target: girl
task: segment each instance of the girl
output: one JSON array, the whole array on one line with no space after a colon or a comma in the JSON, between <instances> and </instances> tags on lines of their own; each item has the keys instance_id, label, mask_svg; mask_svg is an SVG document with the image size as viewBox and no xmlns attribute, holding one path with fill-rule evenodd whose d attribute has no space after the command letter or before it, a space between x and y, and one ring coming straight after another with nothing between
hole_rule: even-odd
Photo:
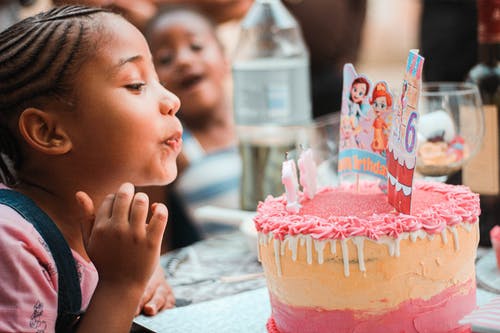
<instances>
[{"instance_id":1,"label":"girl","mask_svg":"<svg viewBox=\"0 0 500 333\"><path fill-rule=\"evenodd\" d=\"M182 111L179 116L184 126L184 147L179 159L179 176L175 183L174 190L185 204L190 212L203 205L214 205L230 208L239 208L239 185L241 173L241 162L237 147L231 107L226 85L229 73L229 63L224 55L224 51L215 34L213 24L203 15L188 7L166 7L151 21L146 33L152 51L154 63L161 82L179 97L182 102ZM195 220L205 235L226 230L225 225L212 223L203 223Z\"/></svg>"},{"instance_id":2,"label":"girl","mask_svg":"<svg viewBox=\"0 0 500 333\"><path fill-rule=\"evenodd\" d=\"M13 196L31 204L30 209L43 211L49 222L71 249L69 257L75 261L81 295L81 310L86 310L77 327L77 332L128 332L135 313L140 309L149 315L174 304L174 299L158 263L161 241L168 213L164 204L152 204L152 216L148 220L148 197L143 193L134 193L134 185L166 185L176 177L176 158L181 148L182 127L176 116L180 103L177 97L165 89L158 81L147 43L139 31L120 16L95 8L68 6L53 9L22 21L0 33L0 168L4 185L1 196ZM25 217L26 210L13 208L0 204L0 281L0 332L52 332L61 317L58 313L58 292L66 287L62 272L58 271L57 253L49 252L40 232Z\"/></svg>"}]
</instances>

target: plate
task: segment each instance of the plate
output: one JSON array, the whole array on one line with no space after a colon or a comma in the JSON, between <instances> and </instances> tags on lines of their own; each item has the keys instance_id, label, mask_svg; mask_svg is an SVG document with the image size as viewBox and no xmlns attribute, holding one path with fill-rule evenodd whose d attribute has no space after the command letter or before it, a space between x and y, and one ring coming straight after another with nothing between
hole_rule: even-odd
<instances>
[{"instance_id":1,"label":"plate","mask_svg":"<svg viewBox=\"0 0 500 333\"><path fill-rule=\"evenodd\" d=\"M495 253L493 250L489 250L486 254L479 259L476 264L476 277L478 286L488 291L493 293L500 294L500 271L497 265Z\"/></svg>"}]
</instances>

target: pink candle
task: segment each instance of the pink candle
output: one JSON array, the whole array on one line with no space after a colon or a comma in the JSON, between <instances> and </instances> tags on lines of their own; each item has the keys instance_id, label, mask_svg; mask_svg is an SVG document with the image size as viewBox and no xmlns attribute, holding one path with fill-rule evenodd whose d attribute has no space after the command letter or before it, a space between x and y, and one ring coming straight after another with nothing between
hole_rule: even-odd
<instances>
[{"instance_id":1,"label":"pink candle","mask_svg":"<svg viewBox=\"0 0 500 333\"><path fill-rule=\"evenodd\" d=\"M300 209L300 205L298 202L298 184L296 166L294 160L287 160L283 162L282 169L282 182L285 187L286 196L287 200L287 204L286 209L291 212L298 212Z\"/></svg>"},{"instance_id":2,"label":"pink candle","mask_svg":"<svg viewBox=\"0 0 500 333\"><path fill-rule=\"evenodd\" d=\"M316 165L313 158L313 151L309 148L302 152L300 156L298 161L298 165L300 173L300 184L302 185L304 194L308 199L312 199L316 193L317 189L317 185L316 181L317 175L317 170Z\"/></svg>"}]
</instances>

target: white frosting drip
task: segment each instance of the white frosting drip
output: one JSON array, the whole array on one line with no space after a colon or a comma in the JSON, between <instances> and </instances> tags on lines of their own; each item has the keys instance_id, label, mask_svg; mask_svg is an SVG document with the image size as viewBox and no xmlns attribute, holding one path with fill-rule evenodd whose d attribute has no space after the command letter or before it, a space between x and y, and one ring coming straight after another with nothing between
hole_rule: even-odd
<instances>
[{"instance_id":1,"label":"white frosting drip","mask_svg":"<svg viewBox=\"0 0 500 333\"><path fill-rule=\"evenodd\" d=\"M359 266L360 271L361 271L365 272L366 270L364 259L364 240L366 237L355 236L352 240L355 245L356 245L357 249L358 258Z\"/></svg>"},{"instance_id":2,"label":"white frosting drip","mask_svg":"<svg viewBox=\"0 0 500 333\"><path fill-rule=\"evenodd\" d=\"M290 236L288 235L286 235L280 245L280 252L281 256L284 256L285 255L285 251L286 243L290 238Z\"/></svg>"},{"instance_id":3,"label":"white frosting drip","mask_svg":"<svg viewBox=\"0 0 500 333\"><path fill-rule=\"evenodd\" d=\"M326 244L326 240L320 240L318 241L314 241L314 244L317 255L319 265L324 263L324 249Z\"/></svg>"},{"instance_id":4,"label":"white frosting drip","mask_svg":"<svg viewBox=\"0 0 500 333\"><path fill-rule=\"evenodd\" d=\"M427 233L425 231L421 230L417 230L417 231L410 232L410 239L413 243L414 242L418 239L417 238L421 239L425 239L427 237Z\"/></svg>"},{"instance_id":5,"label":"white frosting drip","mask_svg":"<svg viewBox=\"0 0 500 333\"><path fill-rule=\"evenodd\" d=\"M335 255L336 253L336 240L330 240L330 247L331 253Z\"/></svg>"},{"instance_id":6,"label":"white frosting drip","mask_svg":"<svg viewBox=\"0 0 500 333\"><path fill-rule=\"evenodd\" d=\"M449 229L451 232L453 236L454 240L454 246L456 251L460 250L459 249L459 244L458 233L456 227L457 226L450 226Z\"/></svg>"},{"instance_id":7,"label":"white frosting drip","mask_svg":"<svg viewBox=\"0 0 500 333\"><path fill-rule=\"evenodd\" d=\"M401 233L395 241L395 256L398 257L400 256L400 241L403 239L408 239L409 237L409 233L405 232L407 233Z\"/></svg>"},{"instance_id":8,"label":"white frosting drip","mask_svg":"<svg viewBox=\"0 0 500 333\"><path fill-rule=\"evenodd\" d=\"M326 245L329 241L331 254L336 255L336 240L315 240L309 235L297 235L295 236L287 235L283 241L274 238L272 233L266 234L258 233L259 252L258 252L260 262L261 258L260 246L269 246L273 239L275 262L278 276L282 276L281 262L280 257L285 255L286 244L288 241L288 247L291 252L293 261L297 261L299 243L301 247L305 246L307 263L312 264L313 259L312 250L313 245L317 255L317 260L319 264L323 264ZM364 245L367 240L376 243L386 245L390 256L400 257L400 240L409 239L414 242L418 239L423 239L427 238L432 241L434 234L429 234L422 230L416 230L418 231L402 233L396 238L385 236L375 240L362 236L357 236L350 238L351 242L356 246L359 266L360 271L366 272L364 252ZM448 243L447 230L449 230L453 237L455 252L460 249L458 231L456 226L449 226L440 233L444 244ZM350 276L348 244L346 239L340 239L344 271L346 277ZM458 225L468 232L471 232L473 225L469 223L462 223Z\"/></svg>"},{"instance_id":9,"label":"white frosting drip","mask_svg":"<svg viewBox=\"0 0 500 333\"><path fill-rule=\"evenodd\" d=\"M472 230L472 226L473 226L472 224L464 223L465 224L461 224L463 228L469 232ZM477 224L477 221L476 222Z\"/></svg>"},{"instance_id":10,"label":"white frosting drip","mask_svg":"<svg viewBox=\"0 0 500 333\"><path fill-rule=\"evenodd\" d=\"M313 241L311 236L310 235L306 235L308 236L305 236L306 242L306 246L307 262L310 266L312 263L312 241Z\"/></svg>"},{"instance_id":11,"label":"white frosting drip","mask_svg":"<svg viewBox=\"0 0 500 333\"><path fill-rule=\"evenodd\" d=\"M289 241L289 248L292 253L292 259L294 262L297 258L298 246L298 238L296 237L290 236Z\"/></svg>"},{"instance_id":12,"label":"white frosting drip","mask_svg":"<svg viewBox=\"0 0 500 333\"><path fill-rule=\"evenodd\" d=\"M441 232L441 236L444 244L447 244L448 243L447 232L447 228L446 228Z\"/></svg>"},{"instance_id":13,"label":"white frosting drip","mask_svg":"<svg viewBox=\"0 0 500 333\"><path fill-rule=\"evenodd\" d=\"M341 239L340 241L341 245L343 258L344 270L344 274L346 277L350 275L349 266L349 257L347 243L345 239Z\"/></svg>"},{"instance_id":14,"label":"white frosting drip","mask_svg":"<svg viewBox=\"0 0 500 333\"><path fill-rule=\"evenodd\" d=\"M277 275L280 276L282 275L281 266L279 249L280 247L280 240L278 239L274 239L274 248L275 260L277 271Z\"/></svg>"},{"instance_id":15,"label":"white frosting drip","mask_svg":"<svg viewBox=\"0 0 500 333\"><path fill-rule=\"evenodd\" d=\"M374 242L378 242L377 243L386 245L388 248L389 254L390 256L394 256L395 254L395 239L392 238L388 236L384 236L380 238L378 238L380 239Z\"/></svg>"}]
</instances>

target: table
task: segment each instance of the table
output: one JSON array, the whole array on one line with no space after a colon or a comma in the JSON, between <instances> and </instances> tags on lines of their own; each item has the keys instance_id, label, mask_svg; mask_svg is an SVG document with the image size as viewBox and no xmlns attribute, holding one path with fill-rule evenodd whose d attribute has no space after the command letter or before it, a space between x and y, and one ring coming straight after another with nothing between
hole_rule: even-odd
<instances>
[{"instance_id":1,"label":"table","mask_svg":"<svg viewBox=\"0 0 500 333\"><path fill-rule=\"evenodd\" d=\"M265 280L261 266L255 254L250 248L247 239L240 231L228 234L220 235L194 244L163 256L160 261L165 270L177 300L177 307L163 312L153 317L140 316L136 318L136 322L156 332L181 332L185 333L194 332L212 333L219 332L239 332L266 333L265 325L270 315L271 311Z\"/></svg>"},{"instance_id":2,"label":"table","mask_svg":"<svg viewBox=\"0 0 500 333\"><path fill-rule=\"evenodd\" d=\"M240 333L267 333L265 325L270 315L271 311L267 289L261 266L243 234L239 232L235 232L205 240L163 256L160 261L167 273L169 282L174 290L178 303L176 308L165 311L153 317L140 316L136 318L135 322L156 332L183 333L195 332L212 333L236 332ZM477 291L477 303L482 306L496 295L481 288L479 283ZM492 250L484 249L478 249L478 258L487 254Z\"/></svg>"}]
</instances>

